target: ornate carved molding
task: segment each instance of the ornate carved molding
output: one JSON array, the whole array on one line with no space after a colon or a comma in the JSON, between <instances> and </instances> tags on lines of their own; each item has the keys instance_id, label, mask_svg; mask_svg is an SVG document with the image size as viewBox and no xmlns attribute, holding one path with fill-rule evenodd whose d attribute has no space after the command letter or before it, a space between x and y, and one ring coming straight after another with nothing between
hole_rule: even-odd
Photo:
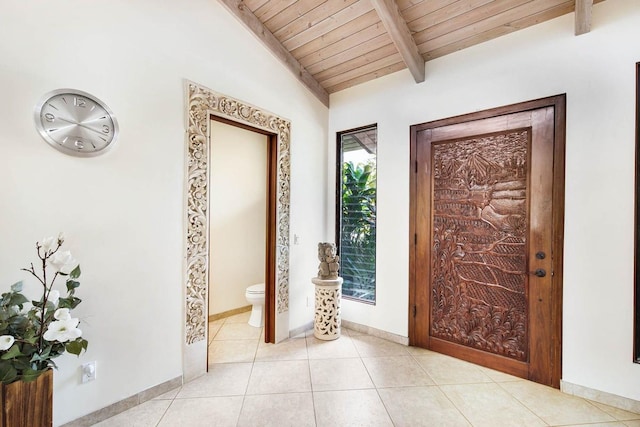
<instances>
[{"instance_id":1,"label":"ornate carved molding","mask_svg":"<svg viewBox=\"0 0 640 427\"><path fill-rule=\"evenodd\" d=\"M187 169L186 214L186 271L185 275L186 297L186 343L191 344L204 340L206 335L207 319L206 315L208 282L209 216L209 124L211 115L225 118L254 128L258 128L277 135L277 170L276 291L276 307L278 313L288 312L289 298L289 243L290 181L290 122L271 113L216 92L192 82L187 81L185 86L187 113L187 151L186 155Z\"/></svg>"}]
</instances>

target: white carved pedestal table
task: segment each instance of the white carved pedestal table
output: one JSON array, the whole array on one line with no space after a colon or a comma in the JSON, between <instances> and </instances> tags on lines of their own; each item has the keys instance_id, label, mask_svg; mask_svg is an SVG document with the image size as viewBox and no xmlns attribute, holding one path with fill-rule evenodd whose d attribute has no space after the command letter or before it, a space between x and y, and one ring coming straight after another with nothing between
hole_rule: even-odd
<instances>
[{"instance_id":1,"label":"white carved pedestal table","mask_svg":"<svg viewBox=\"0 0 640 427\"><path fill-rule=\"evenodd\" d=\"M340 337L341 331L340 304L341 298L341 287L344 280L340 277L333 279L319 279L318 277L311 279L315 286L315 309L314 336L321 340L334 340Z\"/></svg>"}]
</instances>

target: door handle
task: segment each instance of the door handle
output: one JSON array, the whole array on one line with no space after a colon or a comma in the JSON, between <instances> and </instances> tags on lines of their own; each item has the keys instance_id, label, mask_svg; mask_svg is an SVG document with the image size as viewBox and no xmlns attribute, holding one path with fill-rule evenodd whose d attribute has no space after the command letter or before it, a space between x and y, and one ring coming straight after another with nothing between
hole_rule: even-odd
<instances>
[{"instance_id":1,"label":"door handle","mask_svg":"<svg viewBox=\"0 0 640 427\"><path fill-rule=\"evenodd\" d=\"M545 277L546 275L546 271L544 269L538 268L540 269L536 269L534 273L537 277Z\"/></svg>"}]
</instances>

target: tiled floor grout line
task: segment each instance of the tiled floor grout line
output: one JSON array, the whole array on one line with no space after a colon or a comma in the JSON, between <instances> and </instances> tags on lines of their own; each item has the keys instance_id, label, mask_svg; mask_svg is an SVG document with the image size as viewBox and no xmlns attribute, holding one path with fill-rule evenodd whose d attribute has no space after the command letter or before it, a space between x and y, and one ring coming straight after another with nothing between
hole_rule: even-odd
<instances>
[{"instance_id":1,"label":"tiled floor grout line","mask_svg":"<svg viewBox=\"0 0 640 427\"><path fill-rule=\"evenodd\" d=\"M305 332L305 336L301 339L304 339L305 345L305 349L307 358L306 359L308 368L310 385L311 393L311 400L312 408L313 412L314 424L317 427L318 422L315 401L315 392L313 386L311 371L311 365L309 357L309 352L307 338Z\"/></svg>"}]
</instances>

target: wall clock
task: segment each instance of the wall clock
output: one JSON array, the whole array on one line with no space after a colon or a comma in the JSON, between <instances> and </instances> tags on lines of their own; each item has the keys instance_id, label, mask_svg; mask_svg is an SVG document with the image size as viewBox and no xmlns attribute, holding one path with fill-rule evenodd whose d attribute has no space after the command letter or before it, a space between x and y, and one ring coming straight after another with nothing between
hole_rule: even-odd
<instances>
[{"instance_id":1,"label":"wall clock","mask_svg":"<svg viewBox=\"0 0 640 427\"><path fill-rule=\"evenodd\" d=\"M70 155L85 157L95 156L103 153L114 144L118 133L118 126L117 121L113 113L106 104L90 94L82 91L71 89L60 89L45 94L35 108L35 124L38 131L45 141L58 150Z\"/></svg>"}]
</instances>

